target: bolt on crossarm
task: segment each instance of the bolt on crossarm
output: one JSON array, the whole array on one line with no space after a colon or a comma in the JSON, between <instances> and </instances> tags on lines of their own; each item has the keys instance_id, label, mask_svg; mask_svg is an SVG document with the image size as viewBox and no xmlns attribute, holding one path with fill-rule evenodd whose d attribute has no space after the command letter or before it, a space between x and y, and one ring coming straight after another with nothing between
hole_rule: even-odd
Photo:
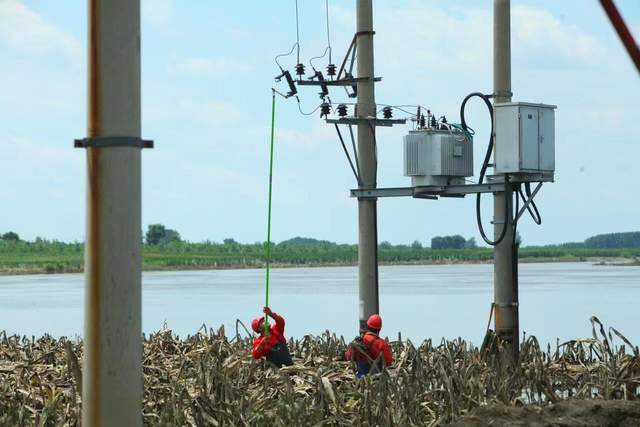
<instances>
[{"instance_id":1,"label":"bolt on crossarm","mask_svg":"<svg viewBox=\"0 0 640 427\"><path fill-rule=\"evenodd\" d=\"M379 313L378 282L377 198L358 198L359 245L358 247L359 315L361 330L370 314ZM373 15L372 0L356 0L357 16L357 24L356 41L358 54L357 59L357 77L363 79L357 81L357 118L376 118L374 79L373 29ZM374 120L368 121L363 120L357 124L357 136L360 171L360 188L376 189L377 179L376 139L375 134L376 126Z\"/></svg>"},{"instance_id":2,"label":"bolt on crossarm","mask_svg":"<svg viewBox=\"0 0 640 427\"><path fill-rule=\"evenodd\" d=\"M515 243L512 211L513 191L507 187L506 191L494 193L494 238L498 239L503 230L503 226L507 228L504 238L495 246L494 255L494 307L495 313L494 320L497 336L506 341L515 358L519 350L519 322L517 268L517 247ZM494 104L511 102L511 55L510 32L510 0L494 0L493 42Z\"/></svg>"}]
</instances>

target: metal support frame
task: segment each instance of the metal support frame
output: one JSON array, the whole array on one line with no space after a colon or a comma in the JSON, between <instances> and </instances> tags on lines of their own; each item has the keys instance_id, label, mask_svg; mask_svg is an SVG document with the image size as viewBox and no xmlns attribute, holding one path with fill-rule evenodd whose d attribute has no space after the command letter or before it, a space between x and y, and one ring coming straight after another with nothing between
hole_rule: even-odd
<instances>
[{"instance_id":1,"label":"metal support frame","mask_svg":"<svg viewBox=\"0 0 640 427\"><path fill-rule=\"evenodd\" d=\"M337 80L340 80L342 73L345 72L345 75L352 75L353 68L357 46L357 33L353 37L351 42L339 69L337 76ZM346 73L345 68L346 63L351 55L349 71Z\"/></svg>"},{"instance_id":2,"label":"metal support frame","mask_svg":"<svg viewBox=\"0 0 640 427\"><path fill-rule=\"evenodd\" d=\"M405 124L407 119L381 119L374 117L343 117L336 119L326 118L325 121L330 124L340 124L353 125L364 124L368 123L377 126L391 127L395 124Z\"/></svg>"},{"instance_id":3,"label":"metal support frame","mask_svg":"<svg viewBox=\"0 0 640 427\"><path fill-rule=\"evenodd\" d=\"M341 133L337 124L335 126L338 136L346 157L358 184L361 185L360 170L359 164L357 158L357 152L354 145L354 153L356 162L355 167ZM353 134L351 134L352 138L353 143Z\"/></svg>"},{"instance_id":4,"label":"metal support frame","mask_svg":"<svg viewBox=\"0 0 640 427\"><path fill-rule=\"evenodd\" d=\"M487 182L480 184L455 184L443 186L389 187L391 188L362 188L350 190L351 197L364 198L405 197L421 198L435 200L439 197L463 197L468 194L487 193L504 193L505 189L505 182L504 175L492 175L487 177ZM544 182L553 182L554 178L553 173L535 173L531 174L509 175L509 184L513 184L529 182L537 182L538 184L531 195L519 211L516 219L518 219L531 203Z\"/></svg>"},{"instance_id":5,"label":"metal support frame","mask_svg":"<svg viewBox=\"0 0 640 427\"><path fill-rule=\"evenodd\" d=\"M382 79L382 77L375 77L372 79L368 77L356 77L352 78L345 78L337 80L326 80L322 81L312 80L298 80L294 82L300 86L351 86L363 81L368 81L372 80L375 82L380 82Z\"/></svg>"},{"instance_id":6,"label":"metal support frame","mask_svg":"<svg viewBox=\"0 0 640 427\"><path fill-rule=\"evenodd\" d=\"M534 198L540 189L541 189L543 182L539 182L538 184L532 193L526 200L522 207L517 213L516 217L513 222L517 222L524 213L529 207L533 201Z\"/></svg>"}]
</instances>

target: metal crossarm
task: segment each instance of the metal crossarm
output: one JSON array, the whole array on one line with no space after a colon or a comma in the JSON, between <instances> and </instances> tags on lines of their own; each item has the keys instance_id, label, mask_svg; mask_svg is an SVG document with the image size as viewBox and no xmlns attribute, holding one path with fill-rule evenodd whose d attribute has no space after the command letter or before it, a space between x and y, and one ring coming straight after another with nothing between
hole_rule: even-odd
<instances>
[{"instance_id":1,"label":"metal crossarm","mask_svg":"<svg viewBox=\"0 0 640 427\"><path fill-rule=\"evenodd\" d=\"M325 119L326 123L335 124L340 124L355 125L367 122L376 126L381 126L390 127L396 124L405 124L407 119L382 119L371 117L343 117L337 119L327 118Z\"/></svg>"},{"instance_id":2,"label":"metal crossarm","mask_svg":"<svg viewBox=\"0 0 640 427\"><path fill-rule=\"evenodd\" d=\"M442 186L393 187L389 188L357 189L351 189L351 197L364 198L395 197L408 197L430 199L436 199L439 197L463 197L468 194L487 193L500 193L504 192L506 183L503 175L492 175L488 177L487 182L480 184L457 184ZM554 178L553 173L540 173L538 174L524 174L520 176L514 176L509 178L509 184L525 182L538 182L538 184L530 196L517 214L518 219L531 203L544 182L552 182Z\"/></svg>"},{"instance_id":3,"label":"metal crossarm","mask_svg":"<svg viewBox=\"0 0 640 427\"><path fill-rule=\"evenodd\" d=\"M356 84L359 82L373 80L374 82L378 82L382 80L382 77L375 77L372 79L368 77L354 77L350 78L345 78L337 80L325 80L321 81L315 80L298 80L294 82L299 86L351 86Z\"/></svg>"}]
</instances>

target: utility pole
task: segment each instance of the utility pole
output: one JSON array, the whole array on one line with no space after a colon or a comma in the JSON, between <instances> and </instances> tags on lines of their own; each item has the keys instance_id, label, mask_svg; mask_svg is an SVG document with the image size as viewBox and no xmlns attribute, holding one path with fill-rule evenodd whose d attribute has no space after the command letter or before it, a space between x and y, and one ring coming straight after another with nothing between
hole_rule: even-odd
<instances>
[{"instance_id":1,"label":"utility pole","mask_svg":"<svg viewBox=\"0 0 640 427\"><path fill-rule=\"evenodd\" d=\"M76 142L76 146L86 147L87 169L87 227L85 265L85 316L82 424L86 426L142 426L142 398L141 287L141 169L140 14L140 0L88 0L89 21L88 38L88 138Z\"/></svg>"},{"instance_id":2,"label":"utility pole","mask_svg":"<svg viewBox=\"0 0 640 427\"><path fill-rule=\"evenodd\" d=\"M498 239L504 227L508 227L502 242L495 246L494 257L494 289L495 329L498 336L505 340L511 348L512 353L517 356L519 349L519 322L517 268L517 247L514 243L513 217L512 213L513 193L510 189L502 193L494 193L494 238ZM494 103L500 103L511 102L511 56L510 33L510 0L494 0L493 44L494 74ZM504 224L505 212L507 211L508 224Z\"/></svg>"},{"instance_id":3,"label":"utility pole","mask_svg":"<svg viewBox=\"0 0 640 427\"><path fill-rule=\"evenodd\" d=\"M375 133L376 124L374 120L368 120L376 117L374 78L373 31L373 13L372 0L356 0L357 16L357 31L356 35L357 59L357 77L365 79L357 82L357 97L356 116L361 119L366 118L358 124L357 138L358 142L358 154L360 165L360 188L372 189L377 187L377 178L376 138ZM360 328L364 327L369 316L379 312L378 283L377 203L377 198L358 198L359 239L358 253L359 275L359 308Z\"/></svg>"}]
</instances>

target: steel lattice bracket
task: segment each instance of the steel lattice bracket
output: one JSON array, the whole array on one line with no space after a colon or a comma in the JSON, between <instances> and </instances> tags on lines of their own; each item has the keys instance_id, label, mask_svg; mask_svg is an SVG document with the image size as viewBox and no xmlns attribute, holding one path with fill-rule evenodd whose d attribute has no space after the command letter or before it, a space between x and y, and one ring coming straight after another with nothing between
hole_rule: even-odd
<instances>
[{"instance_id":1,"label":"steel lattice bracket","mask_svg":"<svg viewBox=\"0 0 640 427\"><path fill-rule=\"evenodd\" d=\"M104 137L92 137L74 140L74 148L89 148L118 147L150 148L154 148L154 140L146 140L139 137L117 136L108 136Z\"/></svg>"}]
</instances>

